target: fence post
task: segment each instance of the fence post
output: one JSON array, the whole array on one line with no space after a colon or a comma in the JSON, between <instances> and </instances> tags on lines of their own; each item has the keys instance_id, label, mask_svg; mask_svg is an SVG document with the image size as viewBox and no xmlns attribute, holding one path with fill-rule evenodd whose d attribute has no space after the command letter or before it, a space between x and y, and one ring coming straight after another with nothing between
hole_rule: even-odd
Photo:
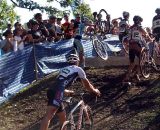
<instances>
[{"instance_id":1,"label":"fence post","mask_svg":"<svg viewBox=\"0 0 160 130\"><path fill-rule=\"evenodd\" d=\"M33 51L34 63L34 69L36 82L38 79L38 70L37 63L36 54L35 47L35 43L33 41Z\"/></svg>"}]
</instances>

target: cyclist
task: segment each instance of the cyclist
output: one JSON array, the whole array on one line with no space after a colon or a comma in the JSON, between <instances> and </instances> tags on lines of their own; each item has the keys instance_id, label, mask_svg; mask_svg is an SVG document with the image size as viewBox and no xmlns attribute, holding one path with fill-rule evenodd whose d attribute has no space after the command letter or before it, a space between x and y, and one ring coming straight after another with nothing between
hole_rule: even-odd
<instances>
[{"instance_id":1,"label":"cyclist","mask_svg":"<svg viewBox=\"0 0 160 130\"><path fill-rule=\"evenodd\" d=\"M75 92L68 90L66 90L64 89L70 87L74 80L79 77L81 80L81 82L86 89L90 92L96 94L94 95L100 96L100 91L93 86L87 78L85 73L81 67L78 67L79 61L79 57L75 54L71 54L67 56L66 57L67 61L69 65L66 67L61 69L61 70L52 88L50 88L47 92L48 101L48 105L47 109L46 114L41 123L40 130L47 130L49 125L50 121L57 112L57 114L60 120L60 125L62 125L66 119L66 115L62 101L64 92L68 95L72 94Z\"/></svg>"},{"instance_id":2,"label":"cyclist","mask_svg":"<svg viewBox=\"0 0 160 130\"><path fill-rule=\"evenodd\" d=\"M125 36L126 38L127 33L128 35L129 23L129 12L125 11L123 13L123 18L120 17L119 20L120 18L119 27L119 39L121 43L123 39Z\"/></svg>"},{"instance_id":3,"label":"cyclist","mask_svg":"<svg viewBox=\"0 0 160 130\"><path fill-rule=\"evenodd\" d=\"M147 45L144 39L147 39L151 41L151 39L147 32L142 28L141 23L144 20L141 17L136 15L136 16L133 17L133 21L134 23L129 29L129 38L128 36L129 44L129 59L130 63L128 71L128 73L125 78L125 80L128 80L135 66L134 59L135 61L135 57L136 55L139 59L140 61L140 54L142 50L142 45L143 45L148 49ZM138 74L136 75L138 80L140 80L139 75L138 75L140 70L138 65Z\"/></svg>"},{"instance_id":4,"label":"cyclist","mask_svg":"<svg viewBox=\"0 0 160 130\"><path fill-rule=\"evenodd\" d=\"M157 15L153 17L152 24L153 33L155 37L155 39L159 46L159 55L160 53L160 8L157 8L155 11L155 12Z\"/></svg>"}]
</instances>

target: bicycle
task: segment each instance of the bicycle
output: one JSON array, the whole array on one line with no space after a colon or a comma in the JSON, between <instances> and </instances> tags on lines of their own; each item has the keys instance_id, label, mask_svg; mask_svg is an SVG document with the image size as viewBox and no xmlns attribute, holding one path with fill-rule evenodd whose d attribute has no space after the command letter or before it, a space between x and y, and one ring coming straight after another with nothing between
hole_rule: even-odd
<instances>
[{"instance_id":1,"label":"bicycle","mask_svg":"<svg viewBox=\"0 0 160 130\"><path fill-rule=\"evenodd\" d=\"M93 47L96 52L97 55L103 60L107 60L108 59L108 55L106 47L102 41L103 39L99 36L98 35L97 31L96 33L96 28L94 27L94 29L88 33L87 33L84 35L85 39L90 40L92 43ZM96 26L94 25L87 25L89 26Z\"/></svg>"},{"instance_id":2,"label":"bicycle","mask_svg":"<svg viewBox=\"0 0 160 130\"><path fill-rule=\"evenodd\" d=\"M92 35L94 36L91 36L90 40L92 41L92 44L97 54L101 59L106 60L108 59L108 55L106 47L100 40L96 35Z\"/></svg>"},{"instance_id":3,"label":"bicycle","mask_svg":"<svg viewBox=\"0 0 160 130\"><path fill-rule=\"evenodd\" d=\"M147 79L148 77L149 79L152 69L154 69L156 71L160 71L160 70L156 64L154 57L154 53L155 54L157 55L159 53L157 53L158 51L156 47L156 42L153 42L155 43L151 43L154 45L152 49L154 51L150 53L152 54L149 54L149 52L146 48L142 48L142 51L141 51L139 63L140 67L140 71L143 77Z\"/></svg>"},{"instance_id":4,"label":"bicycle","mask_svg":"<svg viewBox=\"0 0 160 130\"><path fill-rule=\"evenodd\" d=\"M63 124L60 130L92 130L93 126L93 120L91 108L84 102L84 97L85 93L81 93L79 94L73 94L74 98L79 99L80 97L80 101L78 101L78 103L71 109L67 119ZM70 106L71 106L73 97L69 97L65 102ZM78 113L78 115L76 115L76 110L79 108L80 109ZM77 120L76 118L77 116Z\"/></svg>"},{"instance_id":5,"label":"bicycle","mask_svg":"<svg viewBox=\"0 0 160 130\"><path fill-rule=\"evenodd\" d=\"M97 54L101 59L106 60L108 59L108 55L106 47L102 41L103 40L105 39L105 34L104 36L105 28L105 21L102 21L101 17L100 17L98 22L97 20L98 28L100 29L98 29L100 32L97 31L96 25L94 26L94 30L91 32L90 32L89 36L90 34L90 39L92 42L92 44ZM105 11L106 16L108 15L107 11L103 9L101 9L98 14L99 17L103 11L104 13Z\"/></svg>"}]
</instances>

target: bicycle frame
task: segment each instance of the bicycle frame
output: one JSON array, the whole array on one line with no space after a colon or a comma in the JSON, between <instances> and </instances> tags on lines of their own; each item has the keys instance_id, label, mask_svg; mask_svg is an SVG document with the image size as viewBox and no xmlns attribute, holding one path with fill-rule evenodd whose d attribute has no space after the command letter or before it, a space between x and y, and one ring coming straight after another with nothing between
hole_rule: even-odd
<instances>
[{"instance_id":1,"label":"bicycle frame","mask_svg":"<svg viewBox=\"0 0 160 130\"><path fill-rule=\"evenodd\" d=\"M71 124L75 124L74 123L73 116L73 114L78 107L80 106L80 110L78 116L78 125L76 129L77 130L79 130L81 128L82 118L84 110L85 110L86 115L87 113L86 106L83 100L80 100L77 105L73 108L69 114L68 118ZM75 126L73 125L71 126L71 130L75 130Z\"/></svg>"},{"instance_id":2,"label":"bicycle frame","mask_svg":"<svg viewBox=\"0 0 160 130\"><path fill-rule=\"evenodd\" d=\"M160 57L159 50L160 52L159 48L160 50L158 43L156 42L154 42L154 48L153 49L155 50L157 58L158 57Z\"/></svg>"}]
</instances>

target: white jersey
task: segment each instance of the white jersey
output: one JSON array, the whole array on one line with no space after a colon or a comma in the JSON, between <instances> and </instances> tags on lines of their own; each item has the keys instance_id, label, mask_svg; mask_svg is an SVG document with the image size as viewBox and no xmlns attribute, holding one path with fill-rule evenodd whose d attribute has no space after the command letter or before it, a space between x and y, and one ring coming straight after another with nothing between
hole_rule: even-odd
<instances>
[{"instance_id":1,"label":"white jersey","mask_svg":"<svg viewBox=\"0 0 160 130\"><path fill-rule=\"evenodd\" d=\"M139 42L143 40L143 37L140 31L139 30L140 27L134 26L135 27L131 27L129 31L129 38L127 39L132 40Z\"/></svg>"},{"instance_id":2,"label":"white jersey","mask_svg":"<svg viewBox=\"0 0 160 130\"><path fill-rule=\"evenodd\" d=\"M60 84L57 84L64 87L64 88L69 86L69 85L73 83L74 80L78 77L81 79L86 79L86 75L83 69L82 68L75 65L70 65L72 66L68 66L62 69L61 70L58 76L58 83Z\"/></svg>"},{"instance_id":3,"label":"white jersey","mask_svg":"<svg viewBox=\"0 0 160 130\"><path fill-rule=\"evenodd\" d=\"M122 19L119 23L119 32L122 33L126 32L127 31L128 25L127 21L123 19L123 21Z\"/></svg>"},{"instance_id":4,"label":"white jersey","mask_svg":"<svg viewBox=\"0 0 160 130\"><path fill-rule=\"evenodd\" d=\"M158 20L153 21L152 26L153 29L158 28L160 27L160 19L156 19Z\"/></svg>"}]
</instances>

